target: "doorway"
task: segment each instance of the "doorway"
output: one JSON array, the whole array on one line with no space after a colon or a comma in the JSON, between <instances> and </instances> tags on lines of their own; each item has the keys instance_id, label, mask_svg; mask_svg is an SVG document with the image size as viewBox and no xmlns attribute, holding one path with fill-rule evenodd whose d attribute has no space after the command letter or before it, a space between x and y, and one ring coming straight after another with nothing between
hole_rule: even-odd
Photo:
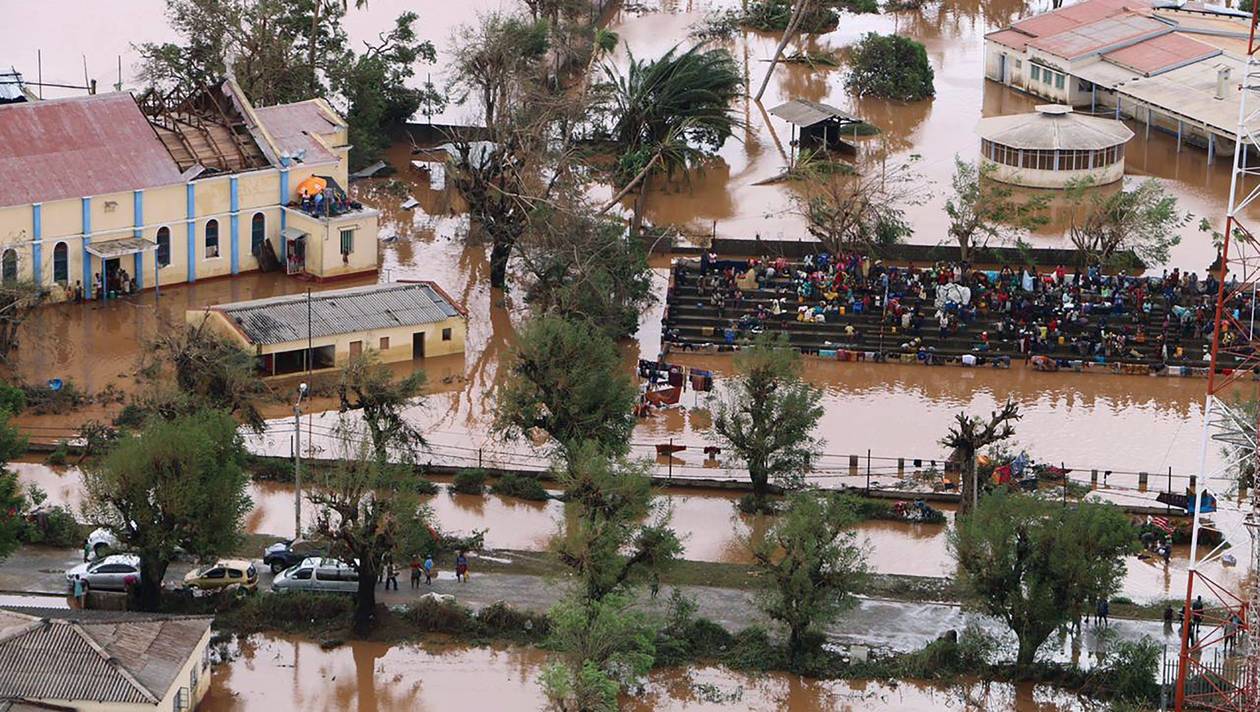
<instances>
[{"instance_id":1,"label":"doorway","mask_svg":"<svg viewBox=\"0 0 1260 712\"><path fill-rule=\"evenodd\" d=\"M1007 75L1007 56L1004 52L998 55L998 73L999 81L1003 84L1009 84L1009 79Z\"/></svg>"},{"instance_id":2,"label":"doorway","mask_svg":"<svg viewBox=\"0 0 1260 712\"><path fill-rule=\"evenodd\" d=\"M102 276L104 288L108 297L112 298L117 297L121 293L120 266L120 258L111 258L104 261L104 272Z\"/></svg>"},{"instance_id":3,"label":"doorway","mask_svg":"<svg viewBox=\"0 0 1260 712\"><path fill-rule=\"evenodd\" d=\"M352 360L357 359L362 355L362 349L363 343L360 339L355 341L351 341L349 345L349 355Z\"/></svg>"},{"instance_id":4,"label":"doorway","mask_svg":"<svg viewBox=\"0 0 1260 712\"><path fill-rule=\"evenodd\" d=\"M425 332L414 332L412 342L413 360L425 358Z\"/></svg>"}]
</instances>

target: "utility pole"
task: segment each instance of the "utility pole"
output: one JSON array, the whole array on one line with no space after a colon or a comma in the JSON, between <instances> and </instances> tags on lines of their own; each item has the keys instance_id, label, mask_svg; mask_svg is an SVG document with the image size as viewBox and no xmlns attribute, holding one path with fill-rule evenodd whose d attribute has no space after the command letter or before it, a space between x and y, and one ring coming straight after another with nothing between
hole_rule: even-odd
<instances>
[{"instance_id":1,"label":"utility pole","mask_svg":"<svg viewBox=\"0 0 1260 712\"><path fill-rule=\"evenodd\" d=\"M297 399L293 407L295 428L294 435L294 471L295 493L295 541L301 538L302 531L301 522L301 506L302 502L300 465L301 461L300 448L300 428L301 406L302 400L308 389L307 384L304 382L299 385Z\"/></svg>"}]
</instances>

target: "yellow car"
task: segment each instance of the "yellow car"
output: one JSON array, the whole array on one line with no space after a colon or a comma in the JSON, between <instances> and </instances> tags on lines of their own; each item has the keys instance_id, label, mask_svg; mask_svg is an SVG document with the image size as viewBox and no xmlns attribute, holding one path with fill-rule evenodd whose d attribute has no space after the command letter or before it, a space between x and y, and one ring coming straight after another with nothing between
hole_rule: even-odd
<instances>
[{"instance_id":1,"label":"yellow car","mask_svg":"<svg viewBox=\"0 0 1260 712\"><path fill-rule=\"evenodd\" d=\"M202 589L215 589L222 588L232 585L239 585L245 589L252 590L256 589L258 579L257 570L252 562L244 560L225 559L190 571L184 578L184 585Z\"/></svg>"}]
</instances>

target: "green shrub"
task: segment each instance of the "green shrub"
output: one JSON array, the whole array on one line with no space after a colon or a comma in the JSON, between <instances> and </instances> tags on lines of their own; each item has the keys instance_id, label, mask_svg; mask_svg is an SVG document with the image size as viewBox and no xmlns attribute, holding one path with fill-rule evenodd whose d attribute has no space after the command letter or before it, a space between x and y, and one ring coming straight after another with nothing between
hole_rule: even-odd
<instances>
[{"instance_id":1,"label":"green shrub","mask_svg":"<svg viewBox=\"0 0 1260 712\"><path fill-rule=\"evenodd\" d=\"M58 506L36 511L30 515L19 534L21 541L28 544L36 544L68 548L80 548L83 539L81 527L70 510L63 507Z\"/></svg>"},{"instance_id":2,"label":"green shrub","mask_svg":"<svg viewBox=\"0 0 1260 712\"><path fill-rule=\"evenodd\" d=\"M461 469L455 473L452 487L454 491L466 494L479 495L483 494L485 489L485 484L487 475L485 471L477 468L471 469Z\"/></svg>"},{"instance_id":3,"label":"green shrub","mask_svg":"<svg viewBox=\"0 0 1260 712\"><path fill-rule=\"evenodd\" d=\"M26 405L34 414L60 414L70 412L79 408L86 404L88 400L87 395L71 380L65 379L59 391L53 391L45 384L23 384L21 388L23 392Z\"/></svg>"},{"instance_id":4,"label":"green shrub","mask_svg":"<svg viewBox=\"0 0 1260 712\"><path fill-rule=\"evenodd\" d=\"M841 12L866 13L877 13L879 9L876 0L825 0L814 4L798 25L799 31L806 34L817 34L831 32L838 26ZM766 32L777 32L785 30L789 23L793 4L791 0L755 0L749 2L741 22L746 27Z\"/></svg>"},{"instance_id":5,"label":"green shrub","mask_svg":"<svg viewBox=\"0 0 1260 712\"><path fill-rule=\"evenodd\" d=\"M422 598L406 607L401 615L404 619L424 632L455 634L471 632L475 629L475 619L468 608L452 602L444 602L431 598Z\"/></svg>"},{"instance_id":6,"label":"green shrub","mask_svg":"<svg viewBox=\"0 0 1260 712\"><path fill-rule=\"evenodd\" d=\"M270 481L292 483L294 480L293 461L286 458L250 456L247 466L251 479L258 481Z\"/></svg>"},{"instance_id":7,"label":"green shrub","mask_svg":"<svg viewBox=\"0 0 1260 712\"><path fill-rule=\"evenodd\" d=\"M241 633L248 633L266 630L291 630L332 629L349 625L354 606L354 598L345 595L302 592L267 594L242 597L235 604L216 619L217 626Z\"/></svg>"},{"instance_id":8,"label":"green shrub","mask_svg":"<svg viewBox=\"0 0 1260 712\"><path fill-rule=\"evenodd\" d=\"M846 89L860 96L869 96L902 101L916 101L934 96L934 73L922 44L912 39L899 35L880 35L876 33L867 33L850 51L850 73L846 80Z\"/></svg>"},{"instance_id":9,"label":"green shrub","mask_svg":"<svg viewBox=\"0 0 1260 712\"><path fill-rule=\"evenodd\" d=\"M0 383L0 410L4 410L13 415L20 414L27 406L27 400L26 395L23 389L8 383Z\"/></svg>"},{"instance_id":10,"label":"green shrub","mask_svg":"<svg viewBox=\"0 0 1260 712\"><path fill-rule=\"evenodd\" d=\"M53 451L48 456L47 461L49 465L56 466L63 466L67 463L69 456L69 444L67 440L61 438L57 443Z\"/></svg>"},{"instance_id":11,"label":"green shrub","mask_svg":"<svg viewBox=\"0 0 1260 712\"><path fill-rule=\"evenodd\" d=\"M421 495L431 495L436 494L440 491L440 487L435 483L428 479L423 477L419 477L414 481L414 487L416 492Z\"/></svg>"},{"instance_id":12,"label":"green shrub","mask_svg":"<svg viewBox=\"0 0 1260 712\"><path fill-rule=\"evenodd\" d=\"M1160 688L1156 678L1162 647L1147 636L1138 641L1120 641L1108 646L1104 659L1087 682L1085 689L1086 693L1126 702L1154 706L1158 701Z\"/></svg>"},{"instance_id":13,"label":"green shrub","mask_svg":"<svg viewBox=\"0 0 1260 712\"><path fill-rule=\"evenodd\" d=\"M550 621L545 614L517 609L503 602L496 602L480 610L475 616L478 623L480 635L495 638L506 638L522 642L539 642L546 638L550 630Z\"/></svg>"},{"instance_id":14,"label":"green shrub","mask_svg":"<svg viewBox=\"0 0 1260 712\"><path fill-rule=\"evenodd\" d=\"M535 501L547 501L550 497L538 478L531 476L508 473L499 478L490 489L494 494Z\"/></svg>"},{"instance_id":15,"label":"green shrub","mask_svg":"<svg viewBox=\"0 0 1260 712\"><path fill-rule=\"evenodd\" d=\"M733 635L727 653L720 658L723 663L735 670L745 670L762 671L786 669L787 661L784 649L772 643L765 629L758 626L751 626Z\"/></svg>"}]
</instances>

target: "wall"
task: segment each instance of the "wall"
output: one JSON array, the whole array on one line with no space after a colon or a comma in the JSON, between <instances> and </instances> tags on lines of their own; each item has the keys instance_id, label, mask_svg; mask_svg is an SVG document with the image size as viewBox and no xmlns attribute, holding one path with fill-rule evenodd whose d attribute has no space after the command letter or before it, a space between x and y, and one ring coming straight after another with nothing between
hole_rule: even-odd
<instances>
[{"instance_id":1,"label":"wall","mask_svg":"<svg viewBox=\"0 0 1260 712\"><path fill-rule=\"evenodd\" d=\"M284 208L289 228L300 230L308 234L306 260L306 271L320 279L329 279L376 269L378 261L377 241L379 212L367 209L332 218L316 218L299 210ZM343 258L340 250L340 233L341 229L355 229L354 251Z\"/></svg>"},{"instance_id":2,"label":"wall","mask_svg":"<svg viewBox=\"0 0 1260 712\"><path fill-rule=\"evenodd\" d=\"M1121 179L1124 174L1124 162L1120 161L1100 169L1063 171L1038 170L1008 165L992 161L985 157L981 157L983 164L995 167L991 177L996 180L1028 187L1043 188L1062 188L1069 180L1092 176L1099 185L1107 184Z\"/></svg>"},{"instance_id":3,"label":"wall","mask_svg":"<svg viewBox=\"0 0 1260 712\"><path fill-rule=\"evenodd\" d=\"M373 330L315 338L309 344L314 348L331 345L335 346L336 364L339 368L349 362L351 342L360 341L364 352L371 350L376 350L383 362L408 361L412 359L412 335L417 332L425 332L425 358L435 357L464 352L467 327L465 318L457 315L442 322L424 325L399 327L391 329ZM276 353L307 349L307 340L262 346L261 353ZM451 341L441 341L441 335L444 328L451 328ZM389 339L389 347L382 350L380 341L383 337Z\"/></svg>"}]
</instances>

